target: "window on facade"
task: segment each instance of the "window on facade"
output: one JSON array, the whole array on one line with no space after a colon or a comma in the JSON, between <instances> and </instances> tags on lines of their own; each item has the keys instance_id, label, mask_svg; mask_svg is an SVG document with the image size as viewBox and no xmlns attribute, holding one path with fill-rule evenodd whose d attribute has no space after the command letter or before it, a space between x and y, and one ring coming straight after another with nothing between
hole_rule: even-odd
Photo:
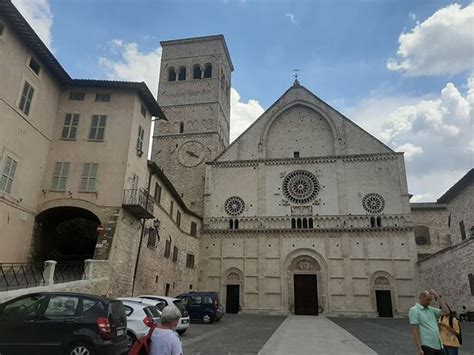
<instances>
[{"instance_id":1,"label":"window on facade","mask_svg":"<svg viewBox=\"0 0 474 355\"><path fill-rule=\"evenodd\" d=\"M38 61L31 57L30 59L29 66L33 71L36 75L39 75L41 67L41 66Z\"/></svg>"},{"instance_id":2,"label":"window on facade","mask_svg":"<svg viewBox=\"0 0 474 355\"><path fill-rule=\"evenodd\" d=\"M85 98L85 93L83 92L71 91L69 94L69 100L79 101L83 101Z\"/></svg>"},{"instance_id":3,"label":"window on facade","mask_svg":"<svg viewBox=\"0 0 474 355\"><path fill-rule=\"evenodd\" d=\"M141 105L140 111L143 117L146 117L146 113L147 113L146 107L142 104Z\"/></svg>"},{"instance_id":4,"label":"window on facade","mask_svg":"<svg viewBox=\"0 0 474 355\"><path fill-rule=\"evenodd\" d=\"M194 255L192 254L187 254L186 261L186 267L189 268L194 268Z\"/></svg>"},{"instance_id":5,"label":"window on facade","mask_svg":"<svg viewBox=\"0 0 474 355\"><path fill-rule=\"evenodd\" d=\"M461 236L461 240L465 240L466 238L466 233L465 228L464 221L460 221L459 223L459 227Z\"/></svg>"},{"instance_id":6,"label":"window on facade","mask_svg":"<svg viewBox=\"0 0 474 355\"><path fill-rule=\"evenodd\" d=\"M414 229L415 241L417 245L426 245L430 244L430 232L428 227L423 225L416 225Z\"/></svg>"},{"instance_id":7,"label":"window on facade","mask_svg":"<svg viewBox=\"0 0 474 355\"><path fill-rule=\"evenodd\" d=\"M154 200L158 203L160 203L161 199L161 186L157 183L155 183L154 198Z\"/></svg>"},{"instance_id":8,"label":"window on facade","mask_svg":"<svg viewBox=\"0 0 474 355\"><path fill-rule=\"evenodd\" d=\"M179 81L183 81L186 80L186 67L180 67L179 70L178 79Z\"/></svg>"},{"instance_id":9,"label":"window on facade","mask_svg":"<svg viewBox=\"0 0 474 355\"><path fill-rule=\"evenodd\" d=\"M17 161L16 161L12 158L8 156L7 156L4 162L2 173L0 180L0 191L7 192L5 193L10 193L12 188L13 183L17 165Z\"/></svg>"},{"instance_id":10,"label":"window on facade","mask_svg":"<svg viewBox=\"0 0 474 355\"><path fill-rule=\"evenodd\" d=\"M54 191L65 191L66 189L68 175L69 171L70 163L68 162L56 162L53 174L51 186L51 190Z\"/></svg>"},{"instance_id":11,"label":"window on facade","mask_svg":"<svg viewBox=\"0 0 474 355\"><path fill-rule=\"evenodd\" d=\"M193 70L193 79L201 79L202 75L202 73L201 68L199 64L195 64L197 65L194 65Z\"/></svg>"},{"instance_id":12,"label":"window on facade","mask_svg":"<svg viewBox=\"0 0 474 355\"><path fill-rule=\"evenodd\" d=\"M165 296L169 296L170 288L170 284L168 283L166 283L165 288Z\"/></svg>"},{"instance_id":13,"label":"window on facade","mask_svg":"<svg viewBox=\"0 0 474 355\"><path fill-rule=\"evenodd\" d=\"M382 222L381 217L377 217L376 219L377 227L382 227Z\"/></svg>"},{"instance_id":14,"label":"window on facade","mask_svg":"<svg viewBox=\"0 0 474 355\"><path fill-rule=\"evenodd\" d=\"M80 115L78 114L67 113L65 119L61 137L61 139L68 140L74 140L76 139L79 120Z\"/></svg>"},{"instance_id":15,"label":"window on facade","mask_svg":"<svg viewBox=\"0 0 474 355\"><path fill-rule=\"evenodd\" d=\"M136 145L136 149L140 151L143 151L144 135L144 130L141 125L140 127L139 125L138 132L138 133Z\"/></svg>"},{"instance_id":16,"label":"window on facade","mask_svg":"<svg viewBox=\"0 0 474 355\"><path fill-rule=\"evenodd\" d=\"M171 257L170 256L171 248L171 240L167 239L169 240L166 240L165 247L164 257L167 258Z\"/></svg>"},{"instance_id":17,"label":"window on facade","mask_svg":"<svg viewBox=\"0 0 474 355\"><path fill-rule=\"evenodd\" d=\"M170 214L171 218L173 216L174 208L174 201L171 201L170 204Z\"/></svg>"},{"instance_id":18,"label":"window on facade","mask_svg":"<svg viewBox=\"0 0 474 355\"><path fill-rule=\"evenodd\" d=\"M176 71L174 67L170 67L168 70L168 81L176 81Z\"/></svg>"},{"instance_id":19,"label":"window on facade","mask_svg":"<svg viewBox=\"0 0 474 355\"><path fill-rule=\"evenodd\" d=\"M34 93L34 89L29 83L25 81L20 101L19 106L20 110L26 114L27 115L30 113L31 105Z\"/></svg>"},{"instance_id":20,"label":"window on facade","mask_svg":"<svg viewBox=\"0 0 474 355\"><path fill-rule=\"evenodd\" d=\"M474 274L470 273L469 275L468 273L468 277L470 288L471 296L474 296Z\"/></svg>"},{"instance_id":21,"label":"window on facade","mask_svg":"<svg viewBox=\"0 0 474 355\"><path fill-rule=\"evenodd\" d=\"M205 66L204 73L204 78L211 78L212 76L212 65L209 63L208 62Z\"/></svg>"},{"instance_id":22,"label":"window on facade","mask_svg":"<svg viewBox=\"0 0 474 355\"><path fill-rule=\"evenodd\" d=\"M153 227L149 227L148 230L148 235L147 246L150 248L155 249L157 245L157 238L156 231Z\"/></svg>"},{"instance_id":23,"label":"window on facade","mask_svg":"<svg viewBox=\"0 0 474 355\"><path fill-rule=\"evenodd\" d=\"M370 224L372 228L375 228L376 226L376 221L375 217L370 217Z\"/></svg>"},{"instance_id":24,"label":"window on facade","mask_svg":"<svg viewBox=\"0 0 474 355\"><path fill-rule=\"evenodd\" d=\"M300 153L297 151L295 151L294 154L294 158L300 158Z\"/></svg>"},{"instance_id":25,"label":"window on facade","mask_svg":"<svg viewBox=\"0 0 474 355\"><path fill-rule=\"evenodd\" d=\"M178 248L175 246L173 249L173 255L172 259L174 263L175 262L176 263L178 259Z\"/></svg>"},{"instance_id":26,"label":"window on facade","mask_svg":"<svg viewBox=\"0 0 474 355\"><path fill-rule=\"evenodd\" d=\"M193 236L196 236L197 234L197 224L195 222L191 222L190 234Z\"/></svg>"},{"instance_id":27,"label":"window on facade","mask_svg":"<svg viewBox=\"0 0 474 355\"><path fill-rule=\"evenodd\" d=\"M176 223L178 226L179 227L181 223L181 215L180 211L177 211L176 222Z\"/></svg>"},{"instance_id":28,"label":"window on facade","mask_svg":"<svg viewBox=\"0 0 474 355\"><path fill-rule=\"evenodd\" d=\"M184 122L180 122L179 129L179 133L183 133L184 131Z\"/></svg>"},{"instance_id":29,"label":"window on facade","mask_svg":"<svg viewBox=\"0 0 474 355\"><path fill-rule=\"evenodd\" d=\"M104 137L106 123L107 119L107 115L93 115L92 118L90 130L89 135L89 140L99 141L103 141Z\"/></svg>"},{"instance_id":30,"label":"window on facade","mask_svg":"<svg viewBox=\"0 0 474 355\"><path fill-rule=\"evenodd\" d=\"M98 164L96 163L85 163L83 166L83 170L80 184L79 191L84 192L95 192L96 190L96 182L97 178Z\"/></svg>"},{"instance_id":31,"label":"window on facade","mask_svg":"<svg viewBox=\"0 0 474 355\"><path fill-rule=\"evenodd\" d=\"M111 99L111 95L108 93L97 93L95 99L96 102L109 102Z\"/></svg>"}]
</instances>

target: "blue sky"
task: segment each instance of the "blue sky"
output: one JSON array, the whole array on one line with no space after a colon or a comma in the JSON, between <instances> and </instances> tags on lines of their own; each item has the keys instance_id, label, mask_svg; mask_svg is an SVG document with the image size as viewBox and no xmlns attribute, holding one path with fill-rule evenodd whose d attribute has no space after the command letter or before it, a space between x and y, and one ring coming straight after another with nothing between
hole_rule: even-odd
<instances>
[{"instance_id":1,"label":"blue sky","mask_svg":"<svg viewBox=\"0 0 474 355\"><path fill-rule=\"evenodd\" d=\"M300 69L299 77L302 84L394 149L405 152L410 190L418 201L435 199L473 166L474 144L473 132L474 108L474 4L470 2L395 0L298 1L230 0L201 1L101 0L13 0L71 75L77 78L100 78L147 81L152 92L156 91L160 55L159 41L221 33L225 36L235 68L232 78L232 99L231 132L234 138L276 100L292 83L292 68Z\"/></svg>"}]
</instances>

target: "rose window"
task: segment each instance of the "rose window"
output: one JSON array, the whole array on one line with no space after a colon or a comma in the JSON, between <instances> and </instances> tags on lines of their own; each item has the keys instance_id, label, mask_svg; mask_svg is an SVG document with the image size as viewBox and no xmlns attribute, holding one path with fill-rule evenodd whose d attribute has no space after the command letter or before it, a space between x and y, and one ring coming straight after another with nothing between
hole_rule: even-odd
<instances>
[{"instance_id":1,"label":"rose window","mask_svg":"<svg viewBox=\"0 0 474 355\"><path fill-rule=\"evenodd\" d=\"M366 195L365 195L362 201L362 205L365 210L370 213L379 213L383 211L385 204L384 198L380 195L376 193L370 193Z\"/></svg>"},{"instance_id":2,"label":"rose window","mask_svg":"<svg viewBox=\"0 0 474 355\"><path fill-rule=\"evenodd\" d=\"M302 204L310 203L318 194L320 190L320 186L318 180L315 175L308 171L304 170L297 170L290 173L284 178L283 183L283 192L285 197L293 203Z\"/></svg>"},{"instance_id":3,"label":"rose window","mask_svg":"<svg viewBox=\"0 0 474 355\"><path fill-rule=\"evenodd\" d=\"M225 210L228 214L232 216L236 216L242 214L245 208L245 204L243 199L237 196L232 196L227 199L224 206Z\"/></svg>"}]
</instances>

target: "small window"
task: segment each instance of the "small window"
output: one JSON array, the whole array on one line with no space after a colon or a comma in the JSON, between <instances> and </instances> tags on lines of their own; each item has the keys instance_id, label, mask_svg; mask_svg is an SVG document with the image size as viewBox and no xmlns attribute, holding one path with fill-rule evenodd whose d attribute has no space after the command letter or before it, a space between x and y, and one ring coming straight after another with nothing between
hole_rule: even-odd
<instances>
[{"instance_id":1,"label":"small window","mask_svg":"<svg viewBox=\"0 0 474 355\"><path fill-rule=\"evenodd\" d=\"M415 241L417 245L426 245L430 244L430 234L429 227L422 225L416 225L414 229Z\"/></svg>"},{"instance_id":2,"label":"small window","mask_svg":"<svg viewBox=\"0 0 474 355\"><path fill-rule=\"evenodd\" d=\"M139 126L137 139L136 146L137 151L143 151L144 135L144 129L141 127L143 126Z\"/></svg>"},{"instance_id":3,"label":"small window","mask_svg":"<svg viewBox=\"0 0 474 355\"><path fill-rule=\"evenodd\" d=\"M470 288L471 296L474 296L474 274L470 273L469 275L468 273L468 277Z\"/></svg>"},{"instance_id":4,"label":"small window","mask_svg":"<svg viewBox=\"0 0 474 355\"><path fill-rule=\"evenodd\" d=\"M180 67L179 70L178 79L179 81L183 81L186 80L186 67Z\"/></svg>"},{"instance_id":5,"label":"small window","mask_svg":"<svg viewBox=\"0 0 474 355\"><path fill-rule=\"evenodd\" d=\"M168 70L168 81L176 81L176 71L174 67L170 67Z\"/></svg>"},{"instance_id":6,"label":"small window","mask_svg":"<svg viewBox=\"0 0 474 355\"><path fill-rule=\"evenodd\" d=\"M146 117L147 112L146 108L142 103L141 106L140 111L143 117Z\"/></svg>"},{"instance_id":7,"label":"small window","mask_svg":"<svg viewBox=\"0 0 474 355\"><path fill-rule=\"evenodd\" d=\"M211 78L212 76L212 65L209 63L208 62L205 66L204 73L204 78Z\"/></svg>"},{"instance_id":8,"label":"small window","mask_svg":"<svg viewBox=\"0 0 474 355\"><path fill-rule=\"evenodd\" d=\"M192 254L187 254L186 263L186 267L189 268L194 268L194 255Z\"/></svg>"},{"instance_id":9,"label":"small window","mask_svg":"<svg viewBox=\"0 0 474 355\"><path fill-rule=\"evenodd\" d=\"M157 240L156 231L153 227L149 227L148 230L148 237L147 246L152 249L155 249L157 246Z\"/></svg>"},{"instance_id":10,"label":"small window","mask_svg":"<svg viewBox=\"0 0 474 355\"><path fill-rule=\"evenodd\" d=\"M79 302L79 298L74 296L52 295L49 300L48 305L44 313L44 317L70 317L75 315L78 307Z\"/></svg>"},{"instance_id":11,"label":"small window","mask_svg":"<svg viewBox=\"0 0 474 355\"><path fill-rule=\"evenodd\" d=\"M190 290L194 289L193 288L193 284L190 284L189 287Z\"/></svg>"},{"instance_id":12,"label":"small window","mask_svg":"<svg viewBox=\"0 0 474 355\"><path fill-rule=\"evenodd\" d=\"M461 240L465 240L466 238L466 233L465 228L464 221L460 221L459 223L459 227L461 236Z\"/></svg>"},{"instance_id":13,"label":"small window","mask_svg":"<svg viewBox=\"0 0 474 355\"><path fill-rule=\"evenodd\" d=\"M178 248L175 246L173 249L173 259L172 257L173 262L175 262L176 263L178 259Z\"/></svg>"},{"instance_id":14,"label":"small window","mask_svg":"<svg viewBox=\"0 0 474 355\"><path fill-rule=\"evenodd\" d=\"M202 75L202 73L201 68L199 64L195 64L197 65L194 65L193 70L193 79L201 79Z\"/></svg>"},{"instance_id":15,"label":"small window","mask_svg":"<svg viewBox=\"0 0 474 355\"><path fill-rule=\"evenodd\" d=\"M70 162L57 162L56 161L52 179L51 190L54 191L65 191L66 189L68 173L69 172Z\"/></svg>"},{"instance_id":16,"label":"small window","mask_svg":"<svg viewBox=\"0 0 474 355\"><path fill-rule=\"evenodd\" d=\"M293 218L291 220L291 227L292 229L296 229L296 220L297 219Z\"/></svg>"},{"instance_id":17,"label":"small window","mask_svg":"<svg viewBox=\"0 0 474 355\"><path fill-rule=\"evenodd\" d=\"M77 135L77 131L79 122L79 114L77 114L67 113L66 115L64 124L62 132L61 139L66 140L75 140Z\"/></svg>"},{"instance_id":18,"label":"small window","mask_svg":"<svg viewBox=\"0 0 474 355\"><path fill-rule=\"evenodd\" d=\"M39 75L41 67L41 66L38 61L31 57L30 59L29 66L33 71L37 75Z\"/></svg>"},{"instance_id":19,"label":"small window","mask_svg":"<svg viewBox=\"0 0 474 355\"><path fill-rule=\"evenodd\" d=\"M166 240L165 247L165 251L164 256L165 258L169 258L170 257L171 249L171 242L170 240Z\"/></svg>"},{"instance_id":20,"label":"small window","mask_svg":"<svg viewBox=\"0 0 474 355\"><path fill-rule=\"evenodd\" d=\"M157 183L155 183L154 198L154 200L158 203L160 203L161 199L161 193L162 189L161 186Z\"/></svg>"},{"instance_id":21,"label":"small window","mask_svg":"<svg viewBox=\"0 0 474 355\"><path fill-rule=\"evenodd\" d=\"M107 117L106 115L93 115L92 118L90 130L88 139L94 141L103 141L104 137L106 123Z\"/></svg>"},{"instance_id":22,"label":"small window","mask_svg":"<svg viewBox=\"0 0 474 355\"><path fill-rule=\"evenodd\" d=\"M107 93L97 93L95 99L96 102L110 102L111 98L111 95Z\"/></svg>"},{"instance_id":23,"label":"small window","mask_svg":"<svg viewBox=\"0 0 474 355\"><path fill-rule=\"evenodd\" d=\"M184 131L184 122L180 122L179 129L179 133L183 133Z\"/></svg>"},{"instance_id":24,"label":"small window","mask_svg":"<svg viewBox=\"0 0 474 355\"><path fill-rule=\"evenodd\" d=\"M79 191L82 192L95 192L96 190L96 182L97 178L98 164L96 163L85 163L83 167L83 171L80 184Z\"/></svg>"},{"instance_id":25,"label":"small window","mask_svg":"<svg viewBox=\"0 0 474 355\"><path fill-rule=\"evenodd\" d=\"M17 162L12 158L8 156L7 156L5 160L3 168L1 177L0 178L0 191L6 192L7 193L11 193L12 186L14 181L15 171L16 173Z\"/></svg>"},{"instance_id":26,"label":"small window","mask_svg":"<svg viewBox=\"0 0 474 355\"><path fill-rule=\"evenodd\" d=\"M3 23L0 22L0 37L3 36L5 27Z\"/></svg>"},{"instance_id":27,"label":"small window","mask_svg":"<svg viewBox=\"0 0 474 355\"><path fill-rule=\"evenodd\" d=\"M85 98L85 93L83 92L71 91L69 94L69 100L79 101L83 101Z\"/></svg>"},{"instance_id":28,"label":"small window","mask_svg":"<svg viewBox=\"0 0 474 355\"><path fill-rule=\"evenodd\" d=\"M174 201L171 201L170 204L170 214L171 218L173 216L174 208Z\"/></svg>"},{"instance_id":29,"label":"small window","mask_svg":"<svg viewBox=\"0 0 474 355\"><path fill-rule=\"evenodd\" d=\"M191 226L190 233L192 236L196 236L197 234L197 224L195 222L191 222Z\"/></svg>"},{"instance_id":30,"label":"small window","mask_svg":"<svg viewBox=\"0 0 474 355\"><path fill-rule=\"evenodd\" d=\"M295 151L294 154L294 158L300 158L300 154L299 151Z\"/></svg>"},{"instance_id":31,"label":"small window","mask_svg":"<svg viewBox=\"0 0 474 355\"><path fill-rule=\"evenodd\" d=\"M31 105L34 93L34 89L29 83L25 81L25 82L22 93L19 106L20 110L24 112L27 115L29 115L31 107Z\"/></svg>"},{"instance_id":32,"label":"small window","mask_svg":"<svg viewBox=\"0 0 474 355\"><path fill-rule=\"evenodd\" d=\"M181 215L180 211L177 211L176 222L177 226L180 227L181 221Z\"/></svg>"},{"instance_id":33,"label":"small window","mask_svg":"<svg viewBox=\"0 0 474 355\"><path fill-rule=\"evenodd\" d=\"M165 296L169 296L170 288L170 284L168 283L166 283L165 290Z\"/></svg>"}]
</instances>

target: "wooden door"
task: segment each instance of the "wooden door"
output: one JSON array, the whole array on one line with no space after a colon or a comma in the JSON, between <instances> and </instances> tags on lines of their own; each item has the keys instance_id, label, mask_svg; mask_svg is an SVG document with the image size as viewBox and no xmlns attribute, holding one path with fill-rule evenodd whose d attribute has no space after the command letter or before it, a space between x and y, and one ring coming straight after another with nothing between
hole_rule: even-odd
<instances>
[{"instance_id":1,"label":"wooden door","mask_svg":"<svg viewBox=\"0 0 474 355\"><path fill-rule=\"evenodd\" d=\"M300 315L318 315L318 306L317 283L317 275L294 275L294 294L295 310L295 314Z\"/></svg>"}]
</instances>

